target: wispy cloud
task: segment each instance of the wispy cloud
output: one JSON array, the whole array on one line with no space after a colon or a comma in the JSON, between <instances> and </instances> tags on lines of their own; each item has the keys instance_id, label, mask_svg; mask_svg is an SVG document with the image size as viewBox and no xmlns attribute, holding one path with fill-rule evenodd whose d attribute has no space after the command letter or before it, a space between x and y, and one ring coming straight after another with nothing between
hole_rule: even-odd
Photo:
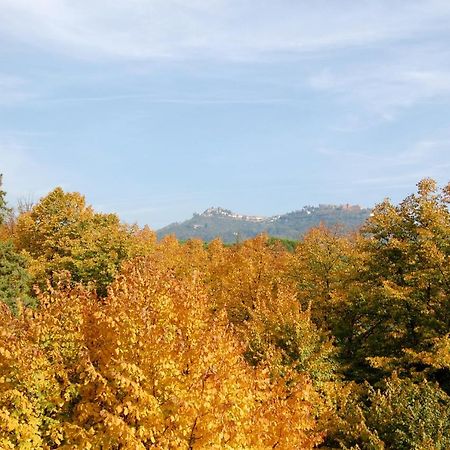
<instances>
[{"instance_id":1,"label":"wispy cloud","mask_svg":"<svg viewBox=\"0 0 450 450\"><path fill-rule=\"evenodd\" d=\"M131 0L76 2L65 0L2 0L0 4L0 37L28 45L44 53L58 54L70 59L86 59L90 61L137 62L183 62L197 60L236 62L272 62L279 59L294 61L298 57L308 57L308 68L299 73L297 83L313 91L334 95L342 101L355 103L370 117L364 118L358 112L330 126L336 131L352 131L366 128L374 116L384 121L394 120L399 110L410 107L418 102L433 100L450 94L450 53L447 45L441 44L438 35L447 33L450 16L450 2L442 0L379 1L319 0L315 2L282 0L275 2L268 0ZM152 103L233 104L282 103L288 100L283 96L250 98L240 95L223 98L199 97L194 99L181 96L128 94L71 96L60 93L55 98L45 90L45 81L53 86L70 84L70 79L55 80L47 73L42 84L34 88L42 92L39 99L31 92L23 79L0 76L0 104L30 100L45 102L102 102L143 98ZM287 74L276 79L293 91Z\"/></svg>"},{"instance_id":2,"label":"wispy cloud","mask_svg":"<svg viewBox=\"0 0 450 450\"><path fill-rule=\"evenodd\" d=\"M372 55L371 62L364 62L359 59L345 61L345 63L332 68L328 67L322 68L309 77L308 84L312 89L333 95L341 101L358 105L364 111L386 121L393 120L401 109L409 108L415 104L431 101L450 99L450 49L437 43L432 46L428 45L406 44L402 43L394 50L385 49L385 55ZM353 114L344 120L342 124L336 127L342 131L364 128L365 124L361 117L357 117Z\"/></svg>"},{"instance_id":3,"label":"wispy cloud","mask_svg":"<svg viewBox=\"0 0 450 450\"><path fill-rule=\"evenodd\" d=\"M60 51L72 56L136 59L160 58L165 59L207 58L232 59L253 59L269 54L308 52L365 45L387 40L409 37L428 29L438 30L447 28L450 5L447 1L432 0L427 2L412 0L408 2L383 0L378 2L345 0L340 2L320 0L316 2L282 0L275 2L267 0L256 1L246 0L123 0L119 1L93 0L88 3L63 0L3 0L0 5L0 18L3 34L26 42Z\"/></svg>"},{"instance_id":4,"label":"wispy cloud","mask_svg":"<svg viewBox=\"0 0 450 450\"><path fill-rule=\"evenodd\" d=\"M121 95L91 96L68 97L48 98L35 99L38 103L73 103L96 102L112 102L126 100L142 100L147 103L162 104L185 104L200 105L255 104L276 104L289 102L290 98L204 98L200 96L189 98L178 97L180 98L160 98L145 94L125 94Z\"/></svg>"},{"instance_id":5,"label":"wispy cloud","mask_svg":"<svg viewBox=\"0 0 450 450\"><path fill-rule=\"evenodd\" d=\"M339 166L344 173L351 168L352 174L352 184L364 186L382 186L387 192L395 188L412 186L422 178L432 176L443 182L448 182L448 169L450 165L450 139L445 137L441 139L424 139L405 149L395 152L383 153L375 151L349 151L330 148L321 148L316 150L330 161L334 161L333 165Z\"/></svg>"}]
</instances>

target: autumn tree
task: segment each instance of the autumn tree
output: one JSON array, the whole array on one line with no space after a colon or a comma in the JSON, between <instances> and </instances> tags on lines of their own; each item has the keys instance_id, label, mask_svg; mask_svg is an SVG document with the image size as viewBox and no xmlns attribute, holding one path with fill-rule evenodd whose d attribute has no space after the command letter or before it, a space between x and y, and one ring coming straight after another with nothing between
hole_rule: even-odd
<instances>
[{"instance_id":1,"label":"autumn tree","mask_svg":"<svg viewBox=\"0 0 450 450\"><path fill-rule=\"evenodd\" d=\"M326 444L331 446L342 445L346 448L448 448L448 415L450 384L449 306L448 270L450 218L448 206L449 198L449 186L439 191L434 181L426 179L418 183L418 191L396 206L387 200L376 207L363 229L363 235L352 237L333 234L325 228L310 231L296 248L294 274L298 282L299 299L304 304L310 303L316 323L331 330L340 351L340 371L349 379L374 382L376 389L363 384L346 383L340 388L341 395L333 397L331 390L326 400L333 403L336 414L329 420ZM393 373L393 378L382 378ZM397 370L401 378L394 376Z\"/></svg>"},{"instance_id":2,"label":"autumn tree","mask_svg":"<svg viewBox=\"0 0 450 450\"><path fill-rule=\"evenodd\" d=\"M336 323L342 313L343 305L353 282L360 263L358 251L356 249L356 236L347 235L337 226L330 228L322 224L310 230L303 238L296 248L290 274L296 282L299 302L306 308L311 309L313 318L320 327L331 329L336 334Z\"/></svg>"},{"instance_id":3,"label":"autumn tree","mask_svg":"<svg viewBox=\"0 0 450 450\"><path fill-rule=\"evenodd\" d=\"M250 318L252 312L264 297L267 301L276 296L277 287L285 276L291 256L282 246L273 247L270 243L267 236L262 235L229 248L219 247L218 243L207 250L211 256L210 275L208 282L209 288L214 291L215 306L219 308L225 308L231 321L236 324L244 322Z\"/></svg>"},{"instance_id":4,"label":"autumn tree","mask_svg":"<svg viewBox=\"0 0 450 450\"><path fill-rule=\"evenodd\" d=\"M121 263L130 255L131 230L121 223L115 214L103 214L94 212L92 208L86 204L84 197L77 193L66 193L60 188L56 188L29 210L19 216L16 227L14 241L18 249L30 258L30 270L36 282L43 288L49 278L54 284L61 275L70 274L72 282L92 283L101 295L105 295L107 286L114 278Z\"/></svg>"},{"instance_id":5,"label":"autumn tree","mask_svg":"<svg viewBox=\"0 0 450 450\"><path fill-rule=\"evenodd\" d=\"M320 226L309 231L300 242L287 244L263 235L228 247L218 239L208 244L196 239L183 242L169 236L158 242L152 230L122 225L115 215L95 213L80 194L56 190L21 214L14 229L14 242L20 250L20 256L10 244L0 244L0 297L12 299L16 309L0 305L0 448L45 449L53 448L164 449L226 448L231 449L301 448L394 449L447 449L450 444L450 314L450 211L450 187L439 190L432 179L419 182L418 191L396 206L387 200L376 207L361 233L345 234L339 229ZM23 308L23 294L30 291L26 266L41 289L37 308Z\"/></svg>"},{"instance_id":6,"label":"autumn tree","mask_svg":"<svg viewBox=\"0 0 450 450\"><path fill-rule=\"evenodd\" d=\"M98 302L93 293L85 290L58 290L43 294L37 312L24 311L16 318L8 314L1 315L0 354L0 444L2 448L38 448L181 449L222 448L283 449L312 448L322 440L313 417L314 390L307 375L289 374L289 385L282 376L274 377L266 367L251 368L244 360L243 349L224 313L212 314L207 291L198 278L177 279L171 270L156 268L153 260L146 258L128 265L112 287L103 302Z\"/></svg>"},{"instance_id":7,"label":"autumn tree","mask_svg":"<svg viewBox=\"0 0 450 450\"><path fill-rule=\"evenodd\" d=\"M378 367L384 367L390 372L394 360L405 362L406 351L421 352L429 352L436 343L436 339L442 339L450 332L450 212L448 208L450 200L450 186L439 191L434 180L424 179L418 185L418 192L408 197L397 206L387 200L377 206L364 229L366 238L362 244L362 251L366 253L367 257L361 279L363 286L364 307L358 306L361 314L360 319L355 325L357 334L362 337L358 340L358 355L363 358L376 357L371 361ZM420 368L411 361L411 370Z\"/></svg>"}]
</instances>

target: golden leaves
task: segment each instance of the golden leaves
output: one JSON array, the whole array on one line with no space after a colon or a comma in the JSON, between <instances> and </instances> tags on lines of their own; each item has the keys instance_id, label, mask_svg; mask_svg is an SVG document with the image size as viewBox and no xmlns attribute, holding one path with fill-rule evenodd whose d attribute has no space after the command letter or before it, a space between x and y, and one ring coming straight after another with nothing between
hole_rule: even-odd
<instances>
[{"instance_id":1,"label":"golden leaves","mask_svg":"<svg viewBox=\"0 0 450 450\"><path fill-rule=\"evenodd\" d=\"M245 343L230 325L226 309L212 309L212 293L205 280L215 280L214 292L222 291L221 295L227 305L235 299L226 296L223 286L229 286L217 267L208 270L208 255L201 245L181 248L169 242L169 250L165 256L163 243L160 254L138 259L128 265L110 289L108 297L99 302L88 290L54 289L42 296L41 306L34 314L11 318L3 324L17 345L11 350L0 344L0 380L9 378L11 386L25 401L22 414L35 436L35 448L54 446L62 448L162 448L272 448L310 448L321 440L321 434L314 431L315 423L310 402L314 391L306 375L291 374L287 377L274 376L274 372L263 366L255 368L249 366L243 356ZM269 258L266 254L267 263L259 259L251 269L253 284L258 293L254 301L255 308L262 307L266 299L273 298ZM0 436L7 436L14 428L17 442L25 437L22 424L9 418L0 429ZM34 355L34 364L25 364ZM258 276L264 285L257 286ZM1 405L7 408L6 398Z\"/></svg>"}]
</instances>

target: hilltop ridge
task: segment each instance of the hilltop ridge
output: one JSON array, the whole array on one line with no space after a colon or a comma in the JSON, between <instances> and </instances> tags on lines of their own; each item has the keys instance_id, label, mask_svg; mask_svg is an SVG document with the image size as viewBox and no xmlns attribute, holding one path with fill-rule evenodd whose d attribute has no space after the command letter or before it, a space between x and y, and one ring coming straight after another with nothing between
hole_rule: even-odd
<instances>
[{"instance_id":1,"label":"hilltop ridge","mask_svg":"<svg viewBox=\"0 0 450 450\"><path fill-rule=\"evenodd\" d=\"M268 216L256 216L236 213L229 209L221 207L211 207L200 213L194 213L192 218L182 222L173 223L156 231L159 238L172 234L183 240L193 238L199 238L206 241L219 237L225 242L233 242L253 237L261 233L266 233L272 236L281 238L298 239L311 228L323 223L329 226L340 224L347 229L354 229L360 227L370 214L371 209L362 207L358 205L333 205L321 204L317 206L309 205L297 210L280 215Z\"/></svg>"}]
</instances>

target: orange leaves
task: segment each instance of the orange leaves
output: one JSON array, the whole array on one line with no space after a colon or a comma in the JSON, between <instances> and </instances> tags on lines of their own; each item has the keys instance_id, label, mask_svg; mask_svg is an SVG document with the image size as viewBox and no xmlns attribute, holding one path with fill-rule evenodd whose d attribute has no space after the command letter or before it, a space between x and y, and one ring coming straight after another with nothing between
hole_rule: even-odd
<instances>
[{"instance_id":1,"label":"orange leaves","mask_svg":"<svg viewBox=\"0 0 450 450\"><path fill-rule=\"evenodd\" d=\"M36 310L17 303L16 317L0 302L0 449L206 449L306 449L320 445L360 448L425 448L435 442L447 449L448 436L449 306L450 214L448 210L449 187L441 193L426 179L415 194L396 207L387 200L376 208L362 236L346 236L322 226L310 231L292 254L263 236L229 247L217 240L207 245L198 240L181 243L169 236L158 243L150 230L122 226L116 216L95 214L79 194L66 194L58 188L19 219L15 241L31 258L33 275L48 285L40 294ZM383 374L398 371L400 378L385 379L378 392L367 385L341 381L335 372L344 379L382 381ZM426 427L415 437L417 421ZM405 430L400 441L396 429ZM99 297L91 287L101 288Z\"/></svg>"},{"instance_id":2,"label":"orange leaves","mask_svg":"<svg viewBox=\"0 0 450 450\"><path fill-rule=\"evenodd\" d=\"M314 390L306 375L292 374L287 377L278 376L264 364L256 368L250 367L244 359L245 340L238 339L225 311L210 308L214 303L205 281L215 279L215 294L220 288L227 305L233 301L222 287L227 285L219 272L208 269L208 255L203 247L189 246L181 248L170 242L170 258L163 254L139 259L125 267L122 274L110 288L108 297L100 301L84 290L53 290L43 296L38 311L2 320L3 335L15 343L12 351L0 345L0 380L9 380L2 392L15 392L23 398L22 421L4 415L0 434L4 439L14 433L14 446L25 439L25 433L32 433L36 448L56 447L61 448L222 448L236 449L295 448L311 448L323 438L316 430L311 403ZM251 283L258 293L253 307L263 307L264 299L273 298L270 257L267 253L262 261L257 259ZM11 415L11 404L4 397L0 406ZM23 428L25 423L32 427L31 431Z\"/></svg>"}]
</instances>

